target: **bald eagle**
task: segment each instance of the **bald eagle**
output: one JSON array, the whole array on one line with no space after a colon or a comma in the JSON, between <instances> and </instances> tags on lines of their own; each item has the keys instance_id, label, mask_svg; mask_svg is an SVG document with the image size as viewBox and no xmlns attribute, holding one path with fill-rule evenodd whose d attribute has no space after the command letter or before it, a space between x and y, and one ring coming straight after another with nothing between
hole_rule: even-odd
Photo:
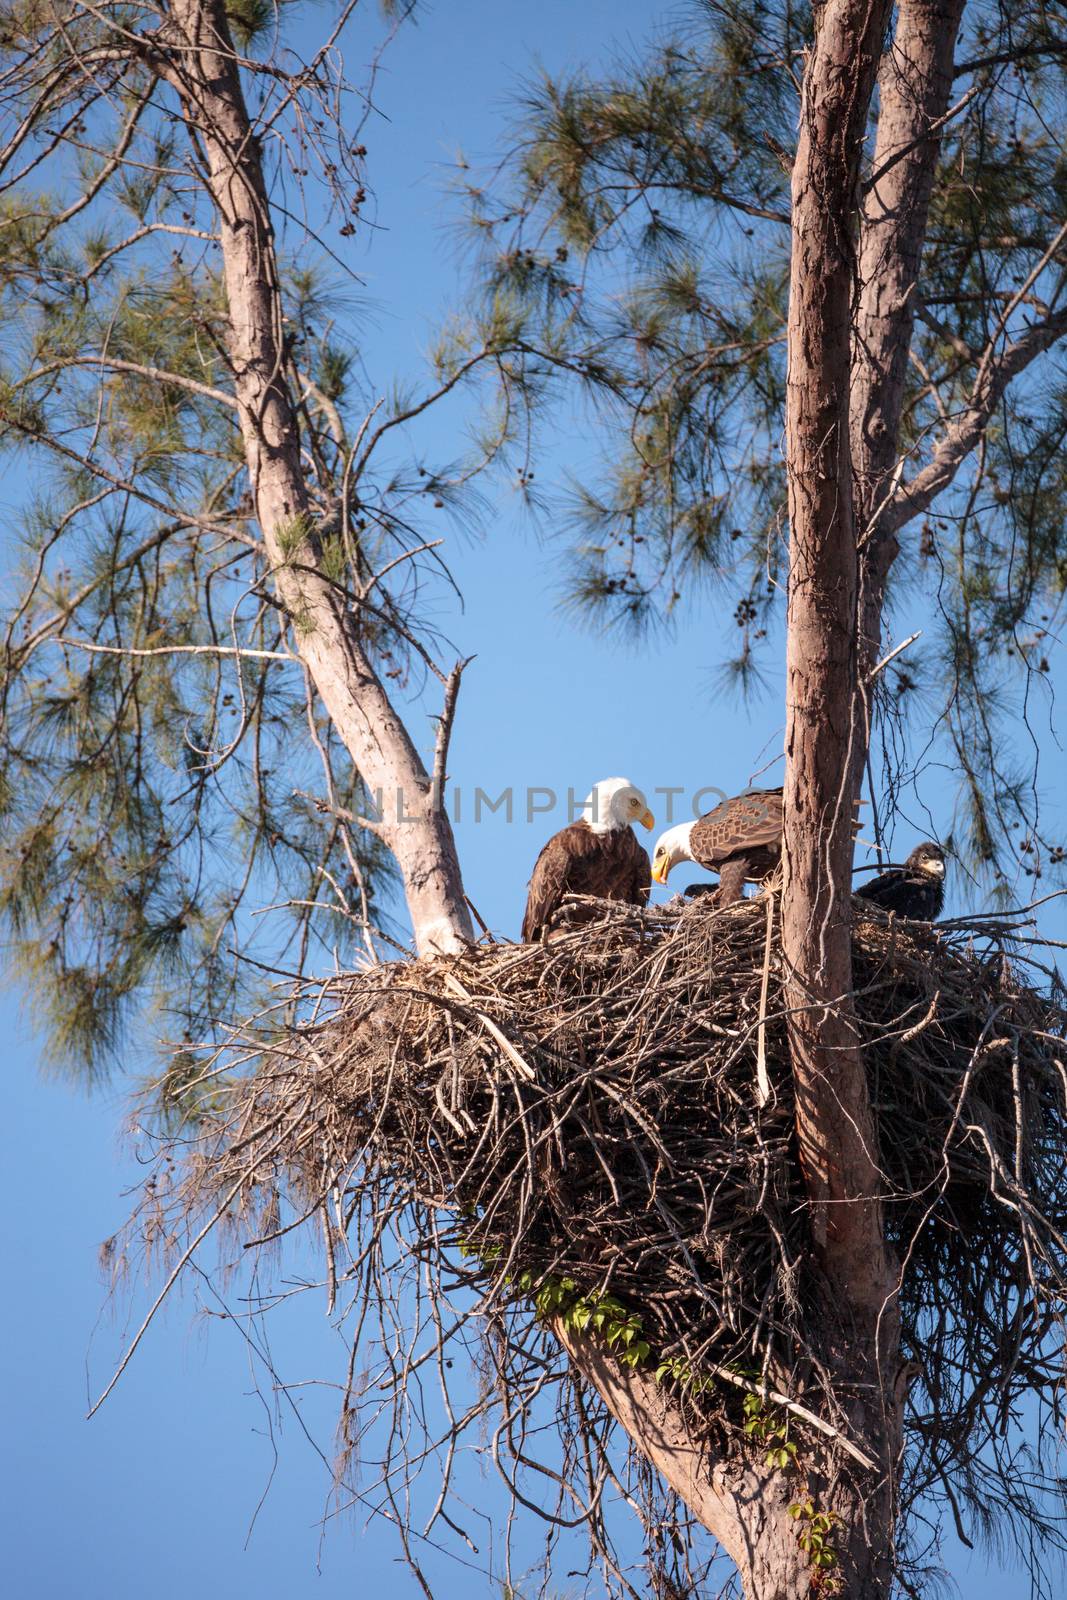
<instances>
[{"instance_id":1,"label":"bald eagle","mask_svg":"<svg viewBox=\"0 0 1067 1600\"><path fill-rule=\"evenodd\" d=\"M655 847L652 869L653 880L664 885L672 868L686 859L719 874L718 904L727 905L741 898L745 881L761 881L772 872L780 860L783 819L781 788L766 790L753 790L726 800L695 821L674 826L661 835Z\"/></svg>"},{"instance_id":2,"label":"bald eagle","mask_svg":"<svg viewBox=\"0 0 1067 1600\"><path fill-rule=\"evenodd\" d=\"M531 876L521 938L526 943L534 942L546 932L566 893L588 895L644 906L649 894L651 879L649 857L631 832L630 823L637 821L650 830L655 821L640 790L623 777L598 782L584 803L582 818L554 834L540 851Z\"/></svg>"},{"instance_id":3,"label":"bald eagle","mask_svg":"<svg viewBox=\"0 0 1067 1600\"><path fill-rule=\"evenodd\" d=\"M931 921L939 916L943 906L946 868L944 852L938 844L924 841L911 852L902 866L894 867L866 883L856 891L859 896L909 919Z\"/></svg>"}]
</instances>

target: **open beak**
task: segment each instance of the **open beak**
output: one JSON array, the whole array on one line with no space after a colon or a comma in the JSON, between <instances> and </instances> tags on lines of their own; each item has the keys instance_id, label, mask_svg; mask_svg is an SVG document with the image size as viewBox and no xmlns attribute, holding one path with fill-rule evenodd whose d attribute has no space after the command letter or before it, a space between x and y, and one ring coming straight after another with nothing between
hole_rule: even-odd
<instances>
[{"instance_id":1,"label":"open beak","mask_svg":"<svg viewBox=\"0 0 1067 1600\"><path fill-rule=\"evenodd\" d=\"M655 819L651 811L646 808L639 820L643 827L651 831L655 825Z\"/></svg>"},{"instance_id":2,"label":"open beak","mask_svg":"<svg viewBox=\"0 0 1067 1600\"><path fill-rule=\"evenodd\" d=\"M665 857L662 862L655 865L652 869L651 875L653 880L657 883L663 885L667 883L669 871L668 861Z\"/></svg>"}]
</instances>

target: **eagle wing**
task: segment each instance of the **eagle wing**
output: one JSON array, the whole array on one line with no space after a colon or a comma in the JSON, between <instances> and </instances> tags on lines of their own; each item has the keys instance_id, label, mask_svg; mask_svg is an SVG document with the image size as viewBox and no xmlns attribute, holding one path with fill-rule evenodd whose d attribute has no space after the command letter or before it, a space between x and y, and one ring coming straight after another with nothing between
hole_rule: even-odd
<instances>
[{"instance_id":1,"label":"eagle wing","mask_svg":"<svg viewBox=\"0 0 1067 1600\"><path fill-rule=\"evenodd\" d=\"M782 793L780 789L753 791L728 799L700 818L692 829L690 844L694 857L702 865L715 870L732 857L758 850L778 850L782 834Z\"/></svg>"},{"instance_id":2,"label":"eagle wing","mask_svg":"<svg viewBox=\"0 0 1067 1600\"><path fill-rule=\"evenodd\" d=\"M902 885L903 871L897 867L874 877L855 890L857 896L885 906L890 909L895 909L894 902Z\"/></svg>"},{"instance_id":3,"label":"eagle wing","mask_svg":"<svg viewBox=\"0 0 1067 1600\"><path fill-rule=\"evenodd\" d=\"M651 868L647 853L638 843L629 827L613 834L597 834L582 820L555 833L541 850L531 875L521 935L523 942L534 942L548 925L567 893L587 894L640 905L646 904L651 884Z\"/></svg>"},{"instance_id":4,"label":"eagle wing","mask_svg":"<svg viewBox=\"0 0 1067 1600\"><path fill-rule=\"evenodd\" d=\"M575 855L568 847L563 837L575 830L567 828L552 836L543 847L537 858L529 881L526 907L520 936L524 943L534 942L560 905L567 890Z\"/></svg>"},{"instance_id":5,"label":"eagle wing","mask_svg":"<svg viewBox=\"0 0 1067 1600\"><path fill-rule=\"evenodd\" d=\"M857 895L901 916L914 920L931 921L939 916L943 903L943 886L920 872L913 872L905 868L893 868L869 881L856 890Z\"/></svg>"},{"instance_id":6,"label":"eagle wing","mask_svg":"<svg viewBox=\"0 0 1067 1600\"><path fill-rule=\"evenodd\" d=\"M629 899L630 903L643 907L647 905L651 889L651 863L647 852L628 829L635 853L634 865L631 879Z\"/></svg>"}]
</instances>

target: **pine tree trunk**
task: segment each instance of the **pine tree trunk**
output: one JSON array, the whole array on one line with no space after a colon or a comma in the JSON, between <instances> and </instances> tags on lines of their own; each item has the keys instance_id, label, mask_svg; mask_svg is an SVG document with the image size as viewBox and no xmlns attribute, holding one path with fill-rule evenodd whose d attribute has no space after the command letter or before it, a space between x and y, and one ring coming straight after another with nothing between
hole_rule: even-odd
<instances>
[{"instance_id":1,"label":"pine tree trunk","mask_svg":"<svg viewBox=\"0 0 1067 1600\"><path fill-rule=\"evenodd\" d=\"M828 0L814 11L815 41L807 63L800 134L794 170L787 430L791 549L788 613L784 872L782 934L799 1149L810 1202L817 1283L811 1332L841 1408L834 1422L874 1465L862 1466L851 1451L806 1432L795 1471L775 1472L737 1440L717 1454L714 1440L696 1440L676 1402L643 1373L620 1370L603 1351L559 1333L579 1372L593 1385L637 1445L735 1561L748 1600L796 1600L822 1591L849 1600L882 1600L890 1594L905 1394L896 1295L899 1267L885 1241L876 1129L851 1004L851 875L854 804L860 793L869 733L865 687L879 648L886 581L895 552L896 513L884 511L894 484L917 280L940 139L936 124L947 108L962 0L901 0L894 46L883 58L875 179L860 217L859 177L862 147L890 4ZM809 1503L832 1522L833 1567L820 1575L802 1548L796 1506Z\"/></svg>"},{"instance_id":2,"label":"pine tree trunk","mask_svg":"<svg viewBox=\"0 0 1067 1600\"><path fill-rule=\"evenodd\" d=\"M854 330L850 428L857 520L860 536L860 688L878 659L887 580L898 551L897 520L891 503L900 449L900 433L910 349L918 298L918 282L941 139L940 122L949 108L955 47L965 0L899 0L894 38L879 71L879 117L871 186L864 203L859 256L859 296Z\"/></svg>"},{"instance_id":3,"label":"pine tree trunk","mask_svg":"<svg viewBox=\"0 0 1067 1600\"><path fill-rule=\"evenodd\" d=\"M229 352L253 499L279 599L290 617L294 641L338 733L369 790L382 795L384 815L379 830L399 862L418 951L456 951L473 935L451 828L408 731L392 705L360 641L356 622L341 595L323 576L301 464L299 431L288 382L276 248L258 141L248 115L222 0L173 0L170 27L148 64L178 91L189 128L206 160L208 185L217 210L230 324Z\"/></svg>"},{"instance_id":4,"label":"pine tree trunk","mask_svg":"<svg viewBox=\"0 0 1067 1600\"><path fill-rule=\"evenodd\" d=\"M879 1465L867 1487L865 1515L854 1484L828 1484L820 1509L839 1518L842 1594L872 1600L889 1592L901 1416L895 1377L900 1363L895 1264L884 1240L876 1131L851 1005L851 907L852 821L866 735L858 677L858 554L849 429L851 318L856 282L855 225L862 144L890 5L829 0L814 12L815 38L804 80L800 131L792 185L793 227L787 403L787 459L790 494L790 565L787 626L787 703L782 944L800 1158L808 1191L815 1249L825 1279L824 1312L816 1331L852 1431Z\"/></svg>"}]
</instances>

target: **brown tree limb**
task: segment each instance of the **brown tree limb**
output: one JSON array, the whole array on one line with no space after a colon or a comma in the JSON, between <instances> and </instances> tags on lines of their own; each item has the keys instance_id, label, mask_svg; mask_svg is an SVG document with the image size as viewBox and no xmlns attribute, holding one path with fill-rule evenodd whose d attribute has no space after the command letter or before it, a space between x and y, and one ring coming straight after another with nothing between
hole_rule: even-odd
<instances>
[{"instance_id":1,"label":"brown tree limb","mask_svg":"<svg viewBox=\"0 0 1067 1600\"><path fill-rule=\"evenodd\" d=\"M787 715L781 936L800 1156L809 1200L813 1239L826 1284L824 1310L827 1355L854 1429L881 1464L877 1480L869 1486L867 1526L844 1497L829 1504L841 1520L842 1558L850 1595L879 1596L889 1594L900 1417L887 1381L898 1348L894 1264L885 1242L876 1133L852 1009L851 916L852 817L865 757L866 735L859 681L857 507L849 413L852 325L857 262L854 227L863 141L890 5L880 0L830 0L815 12L815 37L804 80L800 134L792 181L793 213L786 440L790 517L790 560L787 621ZM908 157L888 169L883 183L893 183L910 170Z\"/></svg>"},{"instance_id":2,"label":"brown tree limb","mask_svg":"<svg viewBox=\"0 0 1067 1600\"><path fill-rule=\"evenodd\" d=\"M894 535L913 518L926 510L937 496L952 483L960 467L980 442L990 419L1011 381L1025 370L1034 360L1067 334L1067 311L1066 307L1030 328L1006 348L998 359L987 364L975 386L968 404L945 431L935 448L929 462L908 482L902 485L886 512L886 525Z\"/></svg>"},{"instance_id":3,"label":"brown tree limb","mask_svg":"<svg viewBox=\"0 0 1067 1600\"><path fill-rule=\"evenodd\" d=\"M965 0L901 0L892 44L885 54L879 74L880 110L874 161L875 174L864 201L859 245L859 290L852 358L850 434L858 521L864 533L864 551L859 575L860 677L865 682L880 651L882 614L888 574L898 552L891 485L897 466L907 367L918 306L916 294L943 128L948 120L955 48Z\"/></svg>"},{"instance_id":4,"label":"brown tree limb","mask_svg":"<svg viewBox=\"0 0 1067 1600\"><path fill-rule=\"evenodd\" d=\"M882 1237L873 1125L850 1010L836 1000L851 991L850 902L854 761L864 739L857 692L856 611L856 539L848 417L851 317L855 265L851 232L861 149L889 5L833 0L817 14L816 38L805 81L801 129L794 175L787 429L791 539L788 612L785 810L782 934L791 1007L791 1052L798 1099L798 1135L812 1207L815 1238L836 1293L862 1318L878 1317L890 1277Z\"/></svg>"},{"instance_id":5,"label":"brown tree limb","mask_svg":"<svg viewBox=\"0 0 1067 1600\"><path fill-rule=\"evenodd\" d=\"M430 778L403 721L392 704L363 647L351 609L319 570L316 530L302 470L295 401L289 387L277 258L258 138L246 105L222 0L174 0L170 28L148 55L149 64L179 95L187 125L206 162L206 180L217 214L230 323L229 346L251 490L279 598L294 621L294 641L339 735L369 790L382 796L382 828L401 869L417 947L422 952L460 950L473 932L463 893L457 853L447 814L433 808Z\"/></svg>"}]
</instances>

